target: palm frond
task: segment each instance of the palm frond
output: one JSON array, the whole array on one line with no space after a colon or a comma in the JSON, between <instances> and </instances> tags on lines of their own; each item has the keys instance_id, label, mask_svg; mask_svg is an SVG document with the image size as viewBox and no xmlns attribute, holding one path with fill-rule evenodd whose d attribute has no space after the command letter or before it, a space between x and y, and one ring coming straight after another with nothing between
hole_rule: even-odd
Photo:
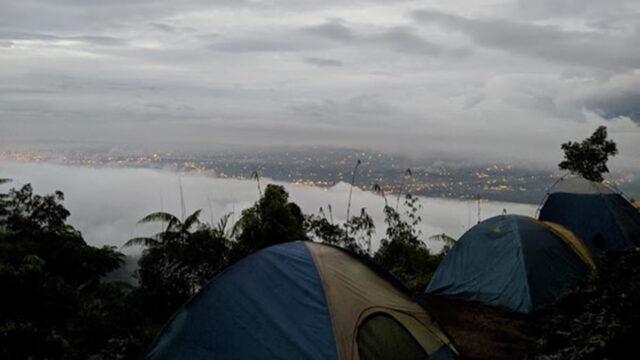
<instances>
[{"instance_id":1,"label":"palm frond","mask_svg":"<svg viewBox=\"0 0 640 360\"><path fill-rule=\"evenodd\" d=\"M233 215L233 212L229 212L221 217L218 221L217 225L216 226L216 230L221 234L223 234L229 237L231 237L235 236L235 233L237 228L234 224L228 232L227 228L232 215Z\"/></svg>"},{"instance_id":2,"label":"palm frond","mask_svg":"<svg viewBox=\"0 0 640 360\"><path fill-rule=\"evenodd\" d=\"M262 191L261 187L260 180L261 177L259 172L257 168L256 170L253 171L249 179L256 180L259 193L260 197L262 197Z\"/></svg>"},{"instance_id":3,"label":"palm frond","mask_svg":"<svg viewBox=\"0 0 640 360\"><path fill-rule=\"evenodd\" d=\"M429 237L430 240L439 241L441 241L450 246L454 245L456 243L456 239L444 233L440 234L437 234Z\"/></svg>"},{"instance_id":4,"label":"palm frond","mask_svg":"<svg viewBox=\"0 0 640 360\"><path fill-rule=\"evenodd\" d=\"M322 206L319 208L318 215L318 216L323 217L321 218L327 219L326 215Z\"/></svg>"},{"instance_id":5,"label":"palm frond","mask_svg":"<svg viewBox=\"0 0 640 360\"><path fill-rule=\"evenodd\" d=\"M406 180L412 177L412 173L410 168L407 168L404 173L402 178L397 196L396 206L396 210L398 209L401 196L402 196L405 184L405 180Z\"/></svg>"},{"instance_id":6,"label":"palm frond","mask_svg":"<svg viewBox=\"0 0 640 360\"><path fill-rule=\"evenodd\" d=\"M229 220L233 213L231 212L222 216L218 221L216 225L216 228L222 232L224 232L225 231L228 224Z\"/></svg>"},{"instance_id":7,"label":"palm frond","mask_svg":"<svg viewBox=\"0 0 640 360\"><path fill-rule=\"evenodd\" d=\"M199 217L203 209L199 209L190 215L186 218L183 224L183 229L186 230L190 229L193 225L200 223Z\"/></svg>"},{"instance_id":8,"label":"palm frond","mask_svg":"<svg viewBox=\"0 0 640 360\"><path fill-rule=\"evenodd\" d=\"M180 220L175 216L166 212L154 212L144 217L137 222L140 224L154 222L166 222L172 224L180 223Z\"/></svg>"},{"instance_id":9,"label":"palm frond","mask_svg":"<svg viewBox=\"0 0 640 360\"><path fill-rule=\"evenodd\" d=\"M129 240L122 246L124 247L139 246L148 247L152 247L159 244L159 241L153 238L147 237L137 237Z\"/></svg>"},{"instance_id":10,"label":"palm frond","mask_svg":"<svg viewBox=\"0 0 640 360\"><path fill-rule=\"evenodd\" d=\"M373 192L383 197L385 203L385 207L388 206L386 195L383 188L377 183L375 183L372 188Z\"/></svg>"}]
</instances>

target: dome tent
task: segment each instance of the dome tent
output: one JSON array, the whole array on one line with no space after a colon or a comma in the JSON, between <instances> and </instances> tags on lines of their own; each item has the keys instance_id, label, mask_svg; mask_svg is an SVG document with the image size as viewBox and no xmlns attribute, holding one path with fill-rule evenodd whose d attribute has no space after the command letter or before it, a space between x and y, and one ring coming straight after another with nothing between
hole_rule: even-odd
<instances>
[{"instance_id":1,"label":"dome tent","mask_svg":"<svg viewBox=\"0 0 640 360\"><path fill-rule=\"evenodd\" d=\"M391 279L387 279L373 267L343 250L331 246L308 242L290 242L266 248L236 263L218 276L177 312L153 343L145 359L341 359L383 359L392 358L417 359L454 359L453 351L449 350L447 337L442 333L422 307L416 303Z\"/></svg>"},{"instance_id":2,"label":"dome tent","mask_svg":"<svg viewBox=\"0 0 640 360\"><path fill-rule=\"evenodd\" d=\"M586 277L595 266L590 254L582 242L567 230L556 224L543 223L529 217L514 215L500 215L481 222L466 232L456 243L439 266L426 290L427 293L448 296L481 303L522 313L529 313L539 308Z\"/></svg>"},{"instance_id":3,"label":"dome tent","mask_svg":"<svg viewBox=\"0 0 640 360\"><path fill-rule=\"evenodd\" d=\"M584 241L594 255L599 255L606 250L619 250L640 244L640 212L620 194L604 184L593 182L580 177L572 176L560 179L551 190L539 213L539 220L558 223L568 228Z\"/></svg>"}]
</instances>

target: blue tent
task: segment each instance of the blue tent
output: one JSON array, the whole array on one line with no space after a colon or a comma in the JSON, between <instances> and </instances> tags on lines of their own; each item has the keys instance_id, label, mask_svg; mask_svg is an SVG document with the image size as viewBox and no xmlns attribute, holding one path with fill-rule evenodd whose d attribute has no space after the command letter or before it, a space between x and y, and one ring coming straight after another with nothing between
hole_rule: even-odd
<instances>
[{"instance_id":1,"label":"blue tent","mask_svg":"<svg viewBox=\"0 0 640 360\"><path fill-rule=\"evenodd\" d=\"M563 225L571 230L584 241L594 255L599 255L606 250L620 250L630 247L640 245L640 212L620 194L605 185L577 177L562 178L555 187L550 191L549 195L540 211L539 219L543 221L550 221Z\"/></svg>"},{"instance_id":2,"label":"blue tent","mask_svg":"<svg viewBox=\"0 0 640 360\"><path fill-rule=\"evenodd\" d=\"M346 252L335 247L308 242L293 242L270 247L250 256L230 267L199 292L194 298L175 314L153 343L145 359L187 359L191 360L232 359L387 359L396 358L421 360L426 359L454 359L454 354L446 337L423 308L412 300L406 292L386 274Z\"/></svg>"},{"instance_id":3,"label":"blue tent","mask_svg":"<svg viewBox=\"0 0 640 360\"><path fill-rule=\"evenodd\" d=\"M439 266L426 290L429 293L453 297L508 309L515 312L528 313L539 308L586 277L590 272L594 264L586 247L567 230L554 224L543 223L529 217L514 215L501 215L486 220L468 230L456 243Z\"/></svg>"}]
</instances>

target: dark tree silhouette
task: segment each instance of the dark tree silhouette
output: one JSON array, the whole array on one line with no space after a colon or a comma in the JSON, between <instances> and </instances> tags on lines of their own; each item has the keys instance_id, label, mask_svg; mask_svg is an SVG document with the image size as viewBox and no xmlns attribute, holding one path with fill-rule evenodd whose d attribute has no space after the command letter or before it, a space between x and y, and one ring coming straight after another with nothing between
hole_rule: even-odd
<instances>
[{"instance_id":1,"label":"dark tree silhouette","mask_svg":"<svg viewBox=\"0 0 640 360\"><path fill-rule=\"evenodd\" d=\"M60 191L43 196L34 194L31 184L26 184L20 190L11 189L8 194L9 201L4 207L6 214L6 225L8 229L28 229L51 230L65 226L65 222L70 214L68 210L61 204L64 199L64 194Z\"/></svg>"},{"instance_id":2,"label":"dark tree silhouette","mask_svg":"<svg viewBox=\"0 0 640 360\"><path fill-rule=\"evenodd\" d=\"M12 189L3 199L3 206L8 213L6 227L0 228L0 287L2 291L0 298L0 359L82 359L91 358L108 347L109 342L119 342L122 335L134 328L134 324L119 321L115 312L116 303L122 305L126 290L102 282L103 276L119 267L122 262L122 255L110 247L97 248L87 245L79 232L65 222L69 214L62 204L63 194L59 192L43 196L34 194L31 185L26 185L19 190ZM111 294L111 302L102 296L107 292Z\"/></svg>"},{"instance_id":3,"label":"dark tree silhouette","mask_svg":"<svg viewBox=\"0 0 640 360\"><path fill-rule=\"evenodd\" d=\"M572 173L580 175L588 180L600 182L603 181L603 174L610 172L606 164L610 156L615 156L618 152L615 142L607 139L607 130L605 126L599 126L591 136L579 143L570 141L561 145L561 147L564 152L564 160L558 164L559 169L568 170Z\"/></svg>"},{"instance_id":4,"label":"dark tree silhouette","mask_svg":"<svg viewBox=\"0 0 640 360\"><path fill-rule=\"evenodd\" d=\"M380 247L374 256L374 261L382 267L393 274L411 289L417 292L422 292L430 280L442 258L443 254L432 254L421 238L422 234L418 227L422 219L418 213L421 207L416 197L406 193L404 205L406 209L403 215L390 206L385 206L384 210L387 227L385 238L381 240Z\"/></svg>"},{"instance_id":5,"label":"dark tree silhouette","mask_svg":"<svg viewBox=\"0 0 640 360\"><path fill-rule=\"evenodd\" d=\"M165 321L177 308L185 302L227 265L230 238L226 228L229 216L225 215L215 227L202 224L199 219L202 210L197 210L182 221L174 215L164 212L151 213L142 219L138 223L161 222L166 225L164 230L150 237L139 237L129 240L124 246L134 246L139 245L145 247L139 262L137 273L139 279L142 298L148 308L152 310L153 318L160 323Z\"/></svg>"},{"instance_id":6,"label":"dark tree silhouette","mask_svg":"<svg viewBox=\"0 0 640 360\"><path fill-rule=\"evenodd\" d=\"M4 229L6 219L8 202L7 203L8 194L0 192L0 230ZM0 178L0 185L5 184L11 182L11 179L5 178Z\"/></svg>"},{"instance_id":7,"label":"dark tree silhouette","mask_svg":"<svg viewBox=\"0 0 640 360\"><path fill-rule=\"evenodd\" d=\"M334 223L324 216L324 211L321 207L320 211L321 215L307 215L305 218L305 227L308 234L312 239L324 243L338 246L344 248L361 255L370 255L371 249L371 239L375 231L375 225L371 216L367 213L365 208L362 208L358 216L351 216L349 220L344 223Z\"/></svg>"},{"instance_id":8,"label":"dark tree silhouette","mask_svg":"<svg viewBox=\"0 0 640 360\"><path fill-rule=\"evenodd\" d=\"M289 201L289 195L283 186L268 184L261 198L251 207L242 211L242 214L237 224L237 239L233 246L232 261L238 260L256 251L269 246L285 242L308 239L304 225L304 216L297 204Z\"/></svg>"},{"instance_id":9,"label":"dark tree silhouette","mask_svg":"<svg viewBox=\"0 0 640 360\"><path fill-rule=\"evenodd\" d=\"M164 212L156 212L148 215L137 222L140 224L155 222L167 223L165 230L151 237L139 237L131 239L125 243L126 247L139 245L147 247L152 247L165 245L169 243L184 241L188 239L191 234L191 230L200 223L199 217L202 211L197 210L186 218L184 222L174 215Z\"/></svg>"},{"instance_id":10,"label":"dark tree silhouette","mask_svg":"<svg viewBox=\"0 0 640 360\"><path fill-rule=\"evenodd\" d=\"M412 176L412 172L410 168L407 168L404 173L400 184L398 194L397 193L396 205L395 209L397 212L399 207L400 201L400 199L403 195L405 181L411 178ZM374 193L376 190L378 189L374 189Z\"/></svg>"},{"instance_id":11,"label":"dark tree silhouette","mask_svg":"<svg viewBox=\"0 0 640 360\"><path fill-rule=\"evenodd\" d=\"M350 188L348 200L347 211L347 221L348 221L350 217L351 203L352 193L355 182L356 177L358 168L361 164L361 160L359 159L358 158L356 164L353 169L352 176L350 184Z\"/></svg>"}]
</instances>

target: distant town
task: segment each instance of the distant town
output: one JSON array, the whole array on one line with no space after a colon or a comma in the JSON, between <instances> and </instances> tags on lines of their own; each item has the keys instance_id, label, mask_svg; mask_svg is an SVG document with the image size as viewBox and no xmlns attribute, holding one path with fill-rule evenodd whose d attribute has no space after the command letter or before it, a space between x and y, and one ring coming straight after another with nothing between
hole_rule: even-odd
<instances>
[{"instance_id":1,"label":"distant town","mask_svg":"<svg viewBox=\"0 0 640 360\"><path fill-rule=\"evenodd\" d=\"M505 164L469 165L449 165L441 161L429 160L421 161L400 156L393 156L371 151L315 149L309 152L304 150L261 152L239 151L212 152L152 153L95 150L41 151L0 151L0 159L21 162L43 162L92 167L130 167L159 169L224 178L251 179L257 173L260 177L297 184L322 187L330 187L340 182L351 183L355 166L360 161L355 178L355 186L365 190L373 190L376 185L387 194L396 194L400 191L430 197L491 200L538 204L543 200L548 188L563 174L555 171L532 170ZM608 181L617 187L629 189L633 194L638 185L631 175L615 175Z\"/></svg>"}]
</instances>

